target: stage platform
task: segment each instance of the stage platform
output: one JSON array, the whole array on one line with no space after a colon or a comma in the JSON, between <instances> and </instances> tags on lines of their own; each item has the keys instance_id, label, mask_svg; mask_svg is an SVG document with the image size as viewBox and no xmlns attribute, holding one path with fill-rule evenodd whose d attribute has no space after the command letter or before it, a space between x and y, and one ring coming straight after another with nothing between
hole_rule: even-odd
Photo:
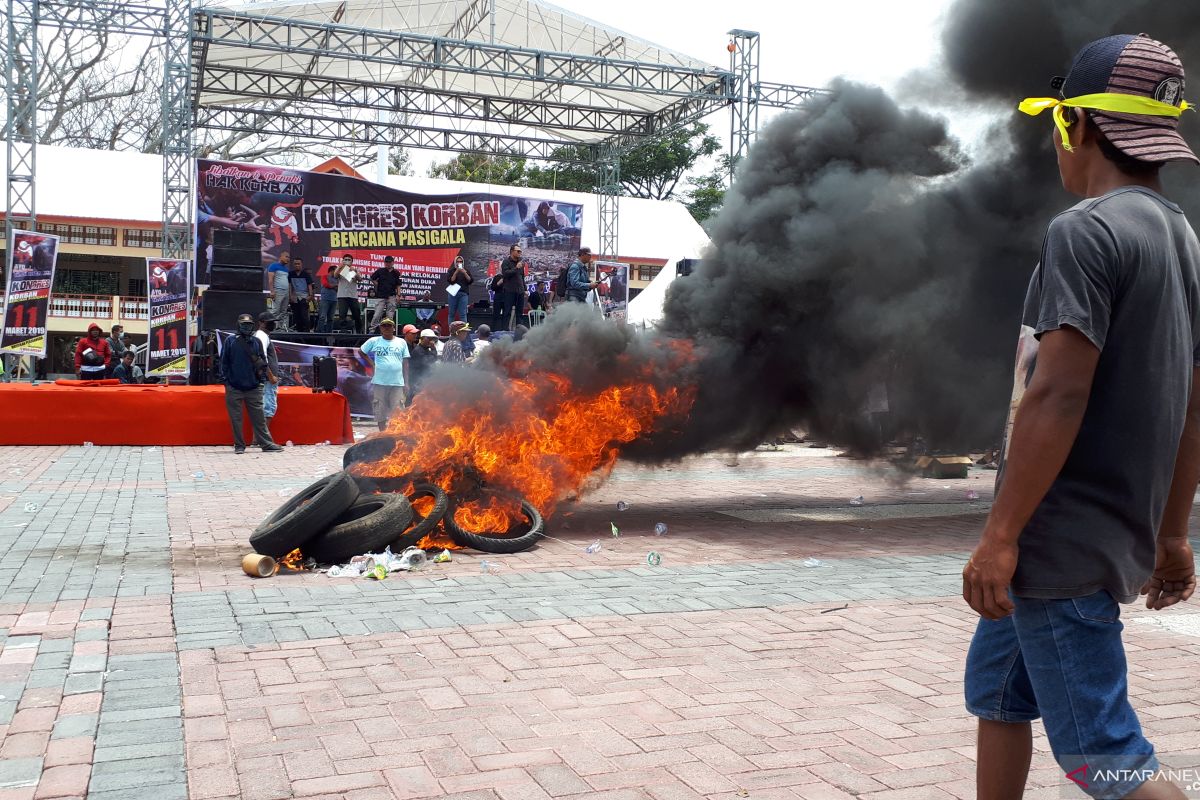
<instances>
[{"instance_id":1,"label":"stage platform","mask_svg":"<svg viewBox=\"0 0 1200 800\"><path fill-rule=\"evenodd\" d=\"M0 383L0 445L79 445L89 441L96 445L139 445L172 446L233 445L232 433L225 405L223 386L175 386L141 385L98 386ZM347 401L340 393L315 394L308 388L284 387L279 390L279 409L270 426L273 438L281 444L353 443L353 434ZM248 418L244 420L245 441L253 440Z\"/></svg>"}]
</instances>

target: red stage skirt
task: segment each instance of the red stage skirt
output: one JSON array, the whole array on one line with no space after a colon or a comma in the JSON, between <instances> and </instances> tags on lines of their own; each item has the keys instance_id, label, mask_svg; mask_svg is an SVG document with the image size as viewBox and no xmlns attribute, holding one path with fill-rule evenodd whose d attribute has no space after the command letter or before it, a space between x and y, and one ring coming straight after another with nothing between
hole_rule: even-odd
<instances>
[{"instance_id":1,"label":"red stage skirt","mask_svg":"<svg viewBox=\"0 0 1200 800\"><path fill-rule=\"evenodd\" d=\"M68 381L55 384L0 384L0 445L79 445L89 441L97 445L147 445L166 446L233 445L232 431L224 402L224 386L96 385ZM333 444L354 442L347 400L340 393L313 393L309 388L280 387L278 412L270 424L272 436L278 443L313 444L328 441ZM247 414L243 410L245 439L248 443L253 437Z\"/></svg>"}]
</instances>

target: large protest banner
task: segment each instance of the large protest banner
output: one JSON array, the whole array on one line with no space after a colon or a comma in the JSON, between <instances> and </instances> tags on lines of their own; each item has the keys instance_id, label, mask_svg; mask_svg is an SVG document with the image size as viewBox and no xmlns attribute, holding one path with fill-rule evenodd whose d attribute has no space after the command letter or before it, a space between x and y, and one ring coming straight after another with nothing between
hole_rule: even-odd
<instances>
[{"instance_id":1,"label":"large protest banner","mask_svg":"<svg viewBox=\"0 0 1200 800\"><path fill-rule=\"evenodd\" d=\"M601 309L605 317L625 322L628 305L629 275L629 264L602 261L596 263L596 279L599 284L597 292Z\"/></svg>"},{"instance_id":2,"label":"large protest banner","mask_svg":"<svg viewBox=\"0 0 1200 800\"><path fill-rule=\"evenodd\" d=\"M190 262L158 258L147 258L147 285L149 289L149 323L147 375L186 375L188 371L188 326Z\"/></svg>"},{"instance_id":3,"label":"large protest banner","mask_svg":"<svg viewBox=\"0 0 1200 800\"><path fill-rule=\"evenodd\" d=\"M9 251L3 331L0 335L0 352L45 357L47 344L47 319L51 289L53 284L59 240L57 236L15 229Z\"/></svg>"},{"instance_id":4,"label":"large protest banner","mask_svg":"<svg viewBox=\"0 0 1200 800\"><path fill-rule=\"evenodd\" d=\"M383 267L384 257L391 255L402 277L401 294L405 300L421 300L428 290L431 302L446 303L446 276L456 256L461 255L475 280L468 293L471 305L488 297L485 278L491 265L495 269L514 243L523 246L529 284L552 280L559 268L572 262L580 245L582 206L536 197L511 197L478 193L418 195L342 175L294 170L280 167L201 160L197 162L197 223L196 284L206 285L213 230L225 229L257 230L263 233L263 265L273 263L283 251L300 258L317 279L349 253L359 278L360 300L368 297L371 273Z\"/></svg>"},{"instance_id":5,"label":"large protest banner","mask_svg":"<svg viewBox=\"0 0 1200 800\"><path fill-rule=\"evenodd\" d=\"M333 357L337 365L337 384L336 391L345 396L352 416L372 417L372 394L371 381L373 366L367 357L356 347L333 347L277 341L273 341L280 366L280 385L310 387L315 385L312 362L314 356Z\"/></svg>"}]
</instances>

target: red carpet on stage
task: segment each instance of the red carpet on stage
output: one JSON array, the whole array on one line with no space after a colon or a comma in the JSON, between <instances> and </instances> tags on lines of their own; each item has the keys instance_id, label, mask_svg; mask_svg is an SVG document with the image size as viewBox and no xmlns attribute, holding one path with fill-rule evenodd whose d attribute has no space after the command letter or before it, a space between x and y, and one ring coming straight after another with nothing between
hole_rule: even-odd
<instances>
[{"instance_id":1,"label":"red carpet on stage","mask_svg":"<svg viewBox=\"0 0 1200 800\"><path fill-rule=\"evenodd\" d=\"M78 445L88 441L98 445L155 445L159 446L232 445L232 434L221 386L96 385L85 386L80 382L73 384L0 384L0 445ZM333 444L354 442L347 399L339 393L314 394L309 388L283 387L279 391L279 410L270 425L272 436L278 443L313 444L328 441ZM244 412L245 441L250 442L254 436Z\"/></svg>"}]
</instances>

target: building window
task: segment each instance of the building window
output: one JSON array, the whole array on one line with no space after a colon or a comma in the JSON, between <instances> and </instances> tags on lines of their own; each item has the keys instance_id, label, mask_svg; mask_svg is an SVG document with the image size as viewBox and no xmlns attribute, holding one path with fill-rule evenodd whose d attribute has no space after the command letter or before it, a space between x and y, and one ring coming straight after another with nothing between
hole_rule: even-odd
<instances>
[{"instance_id":1,"label":"building window","mask_svg":"<svg viewBox=\"0 0 1200 800\"><path fill-rule=\"evenodd\" d=\"M112 227L98 227L97 234L98 244L105 246L116 246L116 229Z\"/></svg>"},{"instance_id":2,"label":"building window","mask_svg":"<svg viewBox=\"0 0 1200 800\"><path fill-rule=\"evenodd\" d=\"M126 247L135 247L161 249L161 232L157 230L129 228L125 230L124 242Z\"/></svg>"},{"instance_id":3,"label":"building window","mask_svg":"<svg viewBox=\"0 0 1200 800\"><path fill-rule=\"evenodd\" d=\"M128 297L147 297L147 280L138 278L130 278L128 284L129 286Z\"/></svg>"},{"instance_id":4,"label":"building window","mask_svg":"<svg viewBox=\"0 0 1200 800\"><path fill-rule=\"evenodd\" d=\"M643 281L650 281L657 272L654 268L648 265L638 265L637 270L637 279Z\"/></svg>"},{"instance_id":5,"label":"building window","mask_svg":"<svg viewBox=\"0 0 1200 800\"><path fill-rule=\"evenodd\" d=\"M85 237L84 226L72 225L68 227L68 233L65 238L67 242L76 243L83 243Z\"/></svg>"},{"instance_id":6,"label":"building window","mask_svg":"<svg viewBox=\"0 0 1200 800\"><path fill-rule=\"evenodd\" d=\"M73 295L109 296L119 294L120 273L114 272L107 272L87 270L57 269L55 273L53 290L54 294Z\"/></svg>"}]
</instances>

